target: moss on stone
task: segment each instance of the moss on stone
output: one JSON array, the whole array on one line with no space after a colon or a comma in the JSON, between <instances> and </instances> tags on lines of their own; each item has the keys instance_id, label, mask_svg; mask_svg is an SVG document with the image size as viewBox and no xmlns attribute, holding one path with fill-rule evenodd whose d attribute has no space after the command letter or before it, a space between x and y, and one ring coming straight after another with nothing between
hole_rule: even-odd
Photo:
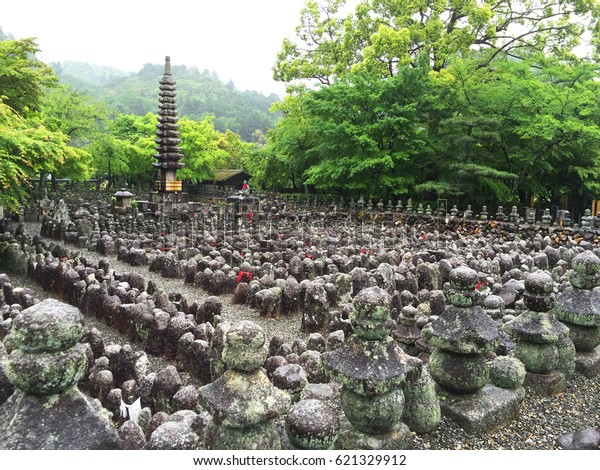
<instances>
[{"instance_id":1,"label":"moss on stone","mask_svg":"<svg viewBox=\"0 0 600 470\"><path fill-rule=\"evenodd\" d=\"M555 344L549 344L535 343L524 341L519 341L516 346L515 355L524 365L527 371L538 374L542 374L547 373L553 370L558 366L559 360L559 356L557 348Z\"/></svg>"},{"instance_id":2,"label":"moss on stone","mask_svg":"<svg viewBox=\"0 0 600 470\"><path fill-rule=\"evenodd\" d=\"M483 354L464 354L452 353L438 348L434 350L430 357L428 365L432 378L441 386L445 389L453 393L471 393L476 391L483 387L489 381L489 367Z\"/></svg>"},{"instance_id":3,"label":"moss on stone","mask_svg":"<svg viewBox=\"0 0 600 470\"><path fill-rule=\"evenodd\" d=\"M17 388L27 393L45 395L59 393L69 388L83 378L87 369L88 360L86 352L87 347L79 343L67 350L53 353L30 354L17 349L12 351L7 364L6 373L12 384Z\"/></svg>"}]
</instances>

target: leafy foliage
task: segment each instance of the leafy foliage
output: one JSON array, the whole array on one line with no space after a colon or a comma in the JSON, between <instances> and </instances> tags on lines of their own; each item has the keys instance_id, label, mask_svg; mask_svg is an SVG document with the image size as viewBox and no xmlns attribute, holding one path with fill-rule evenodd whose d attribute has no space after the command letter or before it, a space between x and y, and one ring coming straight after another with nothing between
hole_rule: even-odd
<instances>
[{"instance_id":1,"label":"leafy foliage","mask_svg":"<svg viewBox=\"0 0 600 470\"><path fill-rule=\"evenodd\" d=\"M436 71L428 67L425 61L399 67L394 75L387 78L359 69L318 90L303 89L287 98L280 107L286 116L269 135L268 146L260 172L266 172L279 184L297 187L302 183L321 190L363 192L375 198L414 192L426 198L447 198L481 204L497 201L500 205L534 200L579 206L586 201L600 196L600 119L598 101L600 83L594 64L565 62L538 55L523 61L496 58L490 67L482 68L478 56L472 59L452 58L444 69Z\"/></svg>"},{"instance_id":2,"label":"leafy foliage","mask_svg":"<svg viewBox=\"0 0 600 470\"><path fill-rule=\"evenodd\" d=\"M327 85L334 83L334 79L359 68L378 73L383 76L391 76L404 65L413 64L424 54L435 71L443 69L451 57L467 57L475 50L479 51L478 66L486 66L495 59L509 56L523 58L541 52L563 58L572 57L572 52L586 30L597 37L600 3L592 1L568 0L435 0L361 0L351 14L344 14L345 0L307 0L297 28L297 41L285 40L274 67L274 79L286 82L310 80Z\"/></svg>"},{"instance_id":3,"label":"leafy foliage","mask_svg":"<svg viewBox=\"0 0 600 470\"><path fill-rule=\"evenodd\" d=\"M35 54L38 50L37 46L32 38L20 40L0 40L0 96L5 104L19 114L26 115L31 112L39 111L45 87L56 85L57 80L50 67L35 58Z\"/></svg>"},{"instance_id":4,"label":"leafy foliage","mask_svg":"<svg viewBox=\"0 0 600 470\"><path fill-rule=\"evenodd\" d=\"M15 209L21 201L27 197L27 191L33 177L40 172L50 173L54 172L67 161L80 159L81 155L73 148L67 145L68 137L62 133L50 131L38 120L27 120L18 114L10 107L0 100L0 205Z\"/></svg>"}]
</instances>

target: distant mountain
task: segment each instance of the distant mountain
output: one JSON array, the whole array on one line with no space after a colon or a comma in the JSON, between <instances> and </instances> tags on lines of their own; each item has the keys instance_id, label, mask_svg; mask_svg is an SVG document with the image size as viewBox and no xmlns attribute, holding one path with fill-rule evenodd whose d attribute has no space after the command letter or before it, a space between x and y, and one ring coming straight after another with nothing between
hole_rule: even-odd
<instances>
[{"instance_id":1,"label":"distant mountain","mask_svg":"<svg viewBox=\"0 0 600 470\"><path fill-rule=\"evenodd\" d=\"M5 40L10 40L15 38L10 34L8 33L4 33L1 27L0 28L0 41Z\"/></svg>"},{"instance_id":2,"label":"distant mountain","mask_svg":"<svg viewBox=\"0 0 600 470\"><path fill-rule=\"evenodd\" d=\"M61 79L61 80L74 86L96 85L101 87L106 85L115 79L126 77L133 74L110 67L91 64L85 62L69 61L60 63L56 62L50 64L54 71Z\"/></svg>"},{"instance_id":3,"label":"distant mountain","mask_svg":"<svg viewBox=\"0 0 600 470\"><path fill-rule=\"evenodd\" d=\"M255 91L238 91L232 82L223 83L216 74L207 70L200 72L196 67L172 66L173 79L177 82L177 104L180 116L186 115L194 119L202 119L207 116L215 116L215 129L224 132L228 129L238 134L244 141L255 141L257 129L265 135L269 128L273 128L281 115L268 112L271 105L280 99L276 94L265 96ZM85 90L98 99L107 103L111 108L120 113L142 115L158 111L158 94L159 82L164 72L164 66L159 64L147 64L137 73L129 73L106 67L71 61L50 64L61 81L81 90Z\"/></svg>"}]
</instances>

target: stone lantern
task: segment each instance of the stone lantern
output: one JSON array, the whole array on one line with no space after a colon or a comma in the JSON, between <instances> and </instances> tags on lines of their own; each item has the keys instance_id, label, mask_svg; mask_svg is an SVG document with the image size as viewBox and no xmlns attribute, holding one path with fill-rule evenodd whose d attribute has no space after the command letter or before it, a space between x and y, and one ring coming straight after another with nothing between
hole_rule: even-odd
<instances>
[{"instance_id":1,"label":"stone lantern","mask_svg":"<svg viewBox=\"0 0 600 470\"><path fill-rule=\"evenodd\" d=\"M114 212L118 214L126 214L127 209L131 207L131 203L134 195L125 188L121 188L121 189L114 193L115 200L115 204L113 208Z\"/></svg>"}]
</instances>

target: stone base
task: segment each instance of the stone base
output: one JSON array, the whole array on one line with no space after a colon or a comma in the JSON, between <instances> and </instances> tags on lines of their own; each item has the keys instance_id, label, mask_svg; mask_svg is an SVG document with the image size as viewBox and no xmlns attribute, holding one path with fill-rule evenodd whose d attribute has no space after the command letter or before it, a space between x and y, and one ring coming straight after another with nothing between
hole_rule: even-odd
<instances>
[{"instance_id":1,"label":"stone base","mask_svg":"<svg viewBox=\"0 0 600 470\"><path fill-rule=\"evenodd\" d=\"M0 408L0 450L15 450L19 449L38 450L91 450L120 449L121 443L117 430L107 418L104 410L99 403L83 395L77 388L73 387L64 393L44 396L29 395L17 390Z\"/></svg>"},{"instance_id":2,"label":"stone base","mask_svg":"<svg viewBox=\"0 0 600 470\"><path fill-rule=\"evenodd\" d=\"M283 449L281 436L273 420L249 427L243 428L230 428L216 424L212 419L207 428L204 438L203 448L207 450L279 450Z\"/></svg>"},{"instance_id":3,"label":"stone base","mask_svg":"<svg viewBox=\"0 0 600 470\"><path fill-rule=\"evenodd\" d=\"M600 375L600 346L589 352L577 352L575 361L576 363L576 371L582 374L587 378L592 378Z\"/></svg>"},{"instance_id":4,"label":"stone base","mask_svg":"<svg viewBox=\"0 0 600 470\"><path fill-rule=\"evenodd\" d=\"M364 433L353 427L347 419L344 419L341 424L341 429L335 446L337 449L350 450L389 450L412 449L414 445L414 435L404 423L397 424L392 430L387 433L378 435Z\"/></svg>"},{"instance_id":5,"label":"stone base","mask_svg":"<svg viewBox=\"0 0 600 470\"><path fill-rule=\"evenodd\" d=\"M474 393L465 395L451 394L443 390L439 391L442 414L456 423L467 432L480 432L487 433L507 423L518 415L520 405L525 395L523 387L513 390L503 389L489 384Z\"/></svg>"},{"instance_id":6,"label":"stone base","mask_svg":"<svg viewBox=\"0 0 600 470\"><path fill-rule=\"evenodd\" d=\"M535 391L538 395L547 396L555 395L564 392L566 388L566 380L565 375L561 372L555 370L545 374L538 374L527 372L524 383L525 386Z\"/></svg>"}]
</instances>

